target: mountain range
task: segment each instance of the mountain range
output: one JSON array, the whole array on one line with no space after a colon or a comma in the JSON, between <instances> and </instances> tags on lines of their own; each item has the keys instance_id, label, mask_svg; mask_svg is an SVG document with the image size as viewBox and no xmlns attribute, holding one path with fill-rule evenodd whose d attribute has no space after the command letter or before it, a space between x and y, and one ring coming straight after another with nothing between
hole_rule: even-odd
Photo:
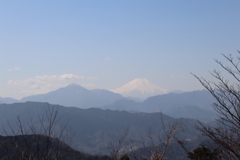
<instances>
[{"instance_id":1,"label":"mountain range","mask_svg":"<svg viewBox=\"0 0 240 160\"><path fill-rule=\"evenodd\" d=\"M142 138L147 140L146 134L149 133L149 129L151 128L151 134L153 137L157 137L164 133L161 121L169 125L176 123L182 124L185 130L178 135L179 139L194 139L198 137L199 133L194 127L197 122L196 120L183 118L175 119L159 112L157 113L131 113L124 111L117 111L105 110L94 108L86 109L82 109L74 107L67 107L52 105L47 103L33 102L24 102L26 103L3 104L0 105L0 123L3 127L1 130L2 134L8 133L12 133L12 129L16 129L20 120L22 126L27 130L29 129L29 124L37 128L41 124L47 124L48 119L46 115L46 110L51 109L55 109L59 106L59 110L57 113L60 118L57 122L56 128L61 128L67 123L68 128L64 132L75 135L72 140L72 147L77 148L82 151L93 154L106 153L109 151L108 145L111 142L116 144L121 133L128 128L128 138L139 144Z\"/></svg>"},{"instance_id":2,"label":"mountain range","mask_svg":"<svg viewBox=\"0 0 240 160\"><path fill-rule=\"evenodd\" d=\"M187 118L191 118L206 122L214 121L216 117L216 113L213 109L211 105L214 101L214 99L208 91L204 90L200 91L198 91L179 93L180 94L172 93L161 95L151 97L142 102L137 102L132 100L126 99L118 100L111 104L109 104L101 108L115 110L123 110L133 112L146 112L150 113L157 112L161 112L174 118L178 118L182 117Z\"/></svg>"},{"instance_id":3,"label":"mountain range","mask_svg":"<svg viewBox=\"0 0 240 160\"><path fill-rule=\"evenodd\" d=\"M76 84L71 84L71 85L59 89L45 94L36 95L25 97L20 100L23 102L29 101L40 102L47 102L53 104L57 104L67 106L72 106L82 108L87 108L98 107L112 103L118 100L125 98L119 94L115 93L105 90L97 89L93 90L89 90Z\"/></svg>"},{"instance_id":4,"label":"mountain range","mask_svg":"<svg viewBox=\"0 0 240 160\"><path fill-rule=\"evenodd\" d=\"M193 150L202 140L198 138L199 133L195 128L198 120L213 125L216 117L216 113L212 108L211 104L214 103L214 99L210 93L206 90L189 92L176 91L175 93L169 93L164 89L153 84L145 79L136 79L131 82L116 90L111 91L100 89L89 90L76 84L73 84L45 94L34 95L22 98L20 101L12 98L0 98L0 123L3 127L0 130L1 134L10 133L17 127L16 123L20 121L22 126L26 127L29 131L29 123L33 126L39 127L42 124L47 124L47 115L43 116L49 108L60 108L58 115L60 118L56 127L60 130L67 122L67 126L72 127L71 132L69 128L64 133L70 134L73 132L74 136L71 147L76 148L81 151L93 154L104 154L108 153L110 143L116 144L124 130L128 129L128 138L134 143L135 147L139 149L139 152L148 151L141 149L141 139L147 139L145 135L151 132L151 136L156 138L160 136L164 133L161 121L169 125L176 123L182 124L184 132L178 133L178 138L183 140L188 139L194 140L189 145ZM145 100L140 101L135 101L137 95ZM174 147L178 152L180 148Z\"/></svg>"},{"instance_id":5,"label":"mountain range","mask_svg":"<svg viewBox=\"0 0 240 160\"><path fill-rule=\"evenodd\" d=\"M209 122L214 120L216 116L216 112L212 109L211 105L214 101L214 99L209 92L205 90L199 91L188 92L180 93L171 93L160 95L150 97L145 100L141 102L134 101L130 98L123 97L122 95L110 91L99 89L89 90L76 84L72 84L70 85L59 89L45 94L36 95L25 97L20 100L19 101L11 98L1 98L0 103L6 103L25 102L29 101L36 102L47 102L51 104L57 104L69 107L88 108L98 108L116 110L123 110L131 112L146 112L150 113L155 112L162 112L174 118L178 118L182 117L189 118L194 118L200 120L204 122Z\"/></svg>"}]
</instances>

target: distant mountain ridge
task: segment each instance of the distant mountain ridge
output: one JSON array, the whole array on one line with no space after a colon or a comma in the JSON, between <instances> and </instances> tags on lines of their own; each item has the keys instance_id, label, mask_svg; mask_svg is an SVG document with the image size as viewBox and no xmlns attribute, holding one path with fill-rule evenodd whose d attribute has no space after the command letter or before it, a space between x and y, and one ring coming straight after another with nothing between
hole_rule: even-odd
<instances>
[{"instance_id":1,"label":"distant mountain ridge","mask_svg":"<svg viewBox=\"0 0 240 160\"><path fill-rule=\"evenodd\" d=\"M51 92L44 94L35 95L22 98L21 101L24 102L28 101L41 102L47 102L53 104L57 104L67 106L72 106L82 108L87 108L98 107L112 103L117 100L123 99L124 97L119 94L115 93L105 90L97 89L93 90L89 90L76 84L71 84L67 86Z\"/></svg>"},{"instance_id":2,"label":"distant mountain ridge","mask_svg":"<svg viewBox=\"0 0 240 160\"><path fill-rule=\"evenodd\" d=\"M137 78L126 84L116 89L112 90L113 92L118 93L126 97L130 97L141 98L145 99L149 97L162 94L166 94L168 91L165 89L156 85L144 78Z\"/></svg>"},{"instance_id":3,"label":"distant mountain ridge","mask_svg":"<svg viewBox=\"0 0 240 160\"><path fill-rule=\"evenodd\" d=\"M180 93L172 93L161 95L154 96L147 99L143 102L143 105L146 106L145 111L147 111L150 107L153 112L156 111L165 111L165 109L168 109L172 107L181 106L191 105L194 106L199 106L199 107L204 109L213 111L213 110L212 106L211 106L215 99L212 96L207 90L203 90L199 91L196 91Z\"/></svg>"},{"instance_id":4,"label":"distant mountain ridge","mask_svg":"<svg viewBox=\"0 0 240 160\"><path fill-rule=\"evenodd\" d=\"M136 102L132 100L119 100L111 104L104 106L103 108L107 109L118 110L124 110L132 112L146 112L150 113L157 112L161 112L167 115L171 116L175 118L179 118L181 117L197 119L204 122L208 122L213 121L216 117L216 113L212 107L211 105L213 104L215 100L214 99L210 93L206 90L201 90L203 91L197 91L181 93L172 93L161 95L154 96L149 98L142 102Z\"/></svg>"},{"instance_id":5,"label":"distant mountain ridge","mask_svg":"<svg viewBox=\"0 0 240 160\"><path fill-rule=\"evenodd\" d=\"M4 98L0 97L0 104L5 103L9 104L12 103L18 102L19 100L12 98L8 97Z\"/></svg>"},{"instance_id":6,"label":"distant mountain ridge","mask_svg":"<svg viewBox=\"0 0 240 160\"><path fill-rule=\"evenodd\" d=\"M209 122L213 121L216 117L216 112L213 110L211 105L215 100L207 90L189 92L179 93L171 93L149 97L149 98L142 102L137 101L133 99L124 97L122 95L105 90L99 89L89 90L76 84L72 84L70 85L59 89L45 94L36 95L25 97L19 101L12 98L0 98L0 104L6 103L9 104L19 102L24 102L28 101L37 102L47 102L51 104L57 104L69 107L88 108L98 108L115 110L133 112L146 112L150 113L157 112L162 112L167 115L177 118L183 117L197 119L204 122Z\"/></svg>"}]
</instances>

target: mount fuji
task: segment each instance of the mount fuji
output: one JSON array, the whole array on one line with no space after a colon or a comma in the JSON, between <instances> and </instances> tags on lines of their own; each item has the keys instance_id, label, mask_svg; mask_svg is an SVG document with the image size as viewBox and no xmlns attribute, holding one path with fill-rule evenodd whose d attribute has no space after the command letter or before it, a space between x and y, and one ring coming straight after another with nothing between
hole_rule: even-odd
<instances>
[{"instance_id":1,"label":"mount fuji","mask_svg":"<svg viewBox=\"0 0 240 160\"><path fill-rule=\"evenodd\" d=\"M116 89L112 90L112 92L118 93L126 97L131 97L136 98L145 99L152 96L164 94L168 93L169 92L165 89L156 85L144 78L137 78L126 84Z\"/></svg>"}]
</instances>

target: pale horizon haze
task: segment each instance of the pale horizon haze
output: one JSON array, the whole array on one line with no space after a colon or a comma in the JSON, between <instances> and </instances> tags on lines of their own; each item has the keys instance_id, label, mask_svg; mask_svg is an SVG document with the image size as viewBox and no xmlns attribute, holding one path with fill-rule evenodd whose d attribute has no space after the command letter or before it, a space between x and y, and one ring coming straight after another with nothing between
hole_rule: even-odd
<instances>
[{"instance_id":1,"label":"pale horizon haze","mask_svg":"<svg viewBox=\"0 0 240 160\"><path fill-rule=\"evenodd\" d=\"M3 0L0 4L0 77L0 97L10 97L19 99L25 96L49 92L73 83L78 84L89 89L102 89L113 90L137 78L145 78L163 88L169 91L176 90L190 91L204 89L191 73L204 77L211 80L209 72L215 69L220 69L213 59L218 59L224 62L222 53L237 56L240 49L240 0L204 0L200 1L184 0L154 0L150 1L138 0L130 0L112 1L108 0L98 1L94 0L48 1L13 0L9 1Z\"/></svg>"}]
</instances>

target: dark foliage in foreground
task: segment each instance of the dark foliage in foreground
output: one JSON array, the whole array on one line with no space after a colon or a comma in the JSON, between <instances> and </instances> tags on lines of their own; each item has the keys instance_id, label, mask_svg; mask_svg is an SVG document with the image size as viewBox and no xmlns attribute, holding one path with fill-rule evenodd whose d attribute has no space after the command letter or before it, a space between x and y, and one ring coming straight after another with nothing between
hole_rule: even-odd
<instances>
[{"instance_id":1,"label":"dark foliage in foreground","mask_svg":"<svg viewBox=\"0 0 240 160\"><path fill-rule=\"evenodd\" d=\"M221 158L219 157L219 153L222 151L219 149L214 149L213 151L210 149L205 147L205 146L201 146L203 147L200 147L196 149L192 152L189 152L188 154L188 158L192 160L197 160L201 159L208 160L220 160Z\"/></svg>"},{"instance_id":2,"label":"dark foliage in foreground","mask_svg":"<svg viewBox=\"0 0 240 160\"><path fill-rule=\"evenodd\" d=\"M64 143L59 140L55 138L51 138L47 136L41 135L19 135L15 136L0 136L0 159L5 160L14 160L19 159L23 160L27 159L42 160L74 160L72 159L79 160L112 160L107 156L103 156L95 155L95 156L88 154L82 153L73 149Z\"/></svg>"}]
</instances>

